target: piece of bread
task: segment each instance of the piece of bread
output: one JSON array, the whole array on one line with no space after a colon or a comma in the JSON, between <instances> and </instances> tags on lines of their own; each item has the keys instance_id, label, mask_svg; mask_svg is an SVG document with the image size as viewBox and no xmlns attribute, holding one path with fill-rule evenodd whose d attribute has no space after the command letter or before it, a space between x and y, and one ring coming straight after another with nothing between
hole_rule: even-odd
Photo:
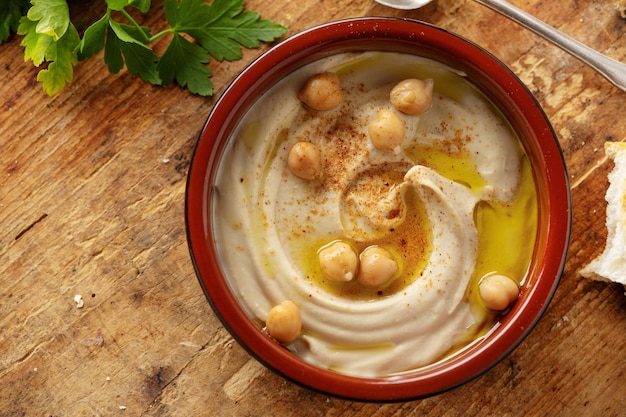
<instances>
[{"instance_id":1,"label":"piece of bread","mask_svg":"<svg viewBox=\"0 0 626 417\"><path fill-rule=\"evenodd\" d=\"M605 197L607 201L606 222L608 231L607 240L604 252L579 271L580 275L590 279L615 282L626 286L626 143L618 142L606 142L605 147L606 155L614 161L614 167L608 176L609 186Z\"/></svg>"}]
</instances>

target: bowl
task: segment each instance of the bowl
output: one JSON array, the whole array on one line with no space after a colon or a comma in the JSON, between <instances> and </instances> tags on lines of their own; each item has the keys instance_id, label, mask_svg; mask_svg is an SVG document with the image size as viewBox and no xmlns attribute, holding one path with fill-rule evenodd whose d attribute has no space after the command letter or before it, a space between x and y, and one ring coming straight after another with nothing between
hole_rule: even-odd
<instances>
[{"instance_id":1,"label":"bowl","mask_svg":"<svg viewBox=\"0 0 626 417\"><path fill-rule=\"evenodd\" d=\"M533 96L520 80L501 62L482 48L459 36L427 23L408 19L366 17L328 23L299 33L281 42L263 54L238 75L214 105L198 141L189 170L186 194L186 225L190 254L201 286L215 313L232 336L254 357L268 368L287 379L310 389L337 397L362 401L388 402L410 400L434 395L461 385L486 372L514 350L529 334L546 309L559 283L567 253L571 223L571 199L566 169L557 138L548 119ZM246 112L269 88L291 72L319 59L340 53L361 51L388 51L415 55L437 61L461 73L497 107L516 133L529 159L537 195L537 216L536 237L527 275L521 284L519 298L487 333L459 351L430 365L388 376L364 376L338 372L306 361L268 336L263 327L240 302L222 268L222 259L218 253L212 211L214 184L220 159L232 133Z\"/></svg>"}]
</instances>

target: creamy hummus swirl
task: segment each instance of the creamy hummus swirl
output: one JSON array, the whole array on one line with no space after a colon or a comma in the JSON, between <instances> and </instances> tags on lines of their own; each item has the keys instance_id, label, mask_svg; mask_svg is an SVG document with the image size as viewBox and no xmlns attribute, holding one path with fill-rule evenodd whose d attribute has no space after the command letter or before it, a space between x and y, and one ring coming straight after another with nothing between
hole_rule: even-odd
<instances>
[{"instance_id":1,"label":"creamy hummus swirl","mask_svg":"<svg viewBox=\"0 0 626 417\"><path fill-rule=\"evenodd\" d=\"M466 287L471 277L476 259L477 236L473 223L473 213L477 198L464 187L441 176L431 169L416 165L407 172L403 186L413 187L426 206L432 226L433 251L420 277L404 290L381 299L343 303L334 297L318 293L303 306L303 311L319 318L311 327L312 337L304 335L304 342L309 346L299 348L303 357L314 362L352 373L377 375L406 370L409 363L414 367L430 363L440 358L442 352L450 351L468 328L474 324L475 320L468 303L462 302Z\"/></svg>"},{"instance_id":2,"label":"creamy hummus swirl","mask_svg":"<svg viewBox=\"0 0 626 417\"><path fill-rule=\"evenodd\" d=\"M438 360L474 338L485 321L484 313L472 307L467 300L467 288L474 273L479 245L474 216L476 205L482 200L509 201L515 196L519 183L520 146L502 121L477 93L453 98L436 93L431 110L420 117L401 115L407 129L407 140L399 154L377 150L369 141L366 122L382 108L391 108L388 99L390 87L398 75L369 64L354 71L344 63L375 59L385 62L385 54L343 55L311 64L286 78L254 106L236 131L223 156L215 186L213 222L224 271L251 316L263 322L272 306L288 299L299 305L304 324L304 333L291 348L307 361L346 373L370 376L392 374L423 366ZM417 224L402 239L423 247L414 255L419 261L402 263L406 283L370 296L345 296L320 282L315 273L315 249L335 239L347 239L357 244L384 240L411 221ZM296 98L298 88L309 75L331 69L341 74L345 99L339 108L325 113L305 109ZM292 175L286 164L289 149L296 141L313 142L321 149L325 174L321 180L307 181ZM455 178L419 163L420 151L442 149L449 154L463 154L462 164L467 165L468 178ZM393 61L401 67L425 62L419 58L393 54ZM418 196L427 218L417 222L410 195Z\"/></svg>"}]
</instances>

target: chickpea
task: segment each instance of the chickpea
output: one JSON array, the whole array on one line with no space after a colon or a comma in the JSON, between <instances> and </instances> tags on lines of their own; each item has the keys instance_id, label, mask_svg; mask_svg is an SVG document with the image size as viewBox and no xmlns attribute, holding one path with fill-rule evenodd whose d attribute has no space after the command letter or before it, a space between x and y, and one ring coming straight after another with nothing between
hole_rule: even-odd
<instances>
[{"instance_id":1,"label":"chickpea","mask_svg":"<svg viewBox=\"0 0 626 417\"><path fill-rule=\"evenodd\" d=\"M297 142L291 149L288 156L288 166L293 174L303 179L312 180L321 177L322 171L322 163L321 154L317 146L309 142Z\"/></svg>"},{"instance_id":2,"label":"chickpea","mask_svg":"<svg viewBox=\"0 0 626 417\"><path fill-rule=\"evenodd\" d=\"M407 79L396 84L391 91L390 96L390 100L394 107L401 112L406 114L415 116L420 115L427 111L430 107L432 103L433 87L434 83L432 79L421 80L417 79Z\"/></svg>"},{"instance_id":3,"label":"chickpea","mask_svg":"<svg viewBox=\"0 0 626 417\"><path fill-rule=\"evenodd\" d=\"M280 343L289 343L294 341L300 334L302 330L302 320L298 306L294 302L287 300L279 304L272 307L267 316L266 325L267 332Z\"/></svg>"},{"instance_id":4,"label":"chickpea","mask_svg":"<svg viewBox=\"0 0 626 417\"><path fill-rule=\"evenodd\" d=\"M351 281L356 275L358 267L358 256L352 247L348 243L340 241L335 241L319 250L319 255L320 268L324 276L328 279L337 282L344 282Z\"/></svg>"},{"instance_id":5,"label":"chickpea","mask_svg":"<svg viewBox=\"0 0 626 417\"><path fill-rule=\"evenodd\" d=\"M503 275L496 274L483 277L479 283L479 293L485 304L489 309L501 311L505 309L518 298L519 292L518 284L510 278Z\"/></svg>"},{"instance_id":6,"label":"chickpea","mask_svg":"<svg viewBox=\"0 0 626 417\"><path fill-rule=\"evenodd\" d=\"M392 111L385 109L379 111L377 117L368 123L368 129L371 141L378 148L382 150L392 152L396 154L400 152L400 148L405 138L405 127L403 121Z\"/></svg>"},{"instance_id":7,"label":"chickpea","mask_svg":"<svg viewBox=\"0 0 626 417\"><path fill-rule=\"evenodd\" d=\"M335 73L325 72L314 75L307 80L305 84L299 92L298 97L305 105L314 110L323 111L331 110L337 107L342 102L342 95L340 82L339 78Z\"/></svg>"},{"instance_id":8,"label":"chickpea","mask_svg":"<svg viewBox=\"0 0 626 417\"><path fill-rule=\"evenodd\" d=\"M376 287L384 284L392 278L398 270L398 266L396 262L388 251L378 246L368 246L360 255L360 269L356 280L363 285L369 287Z\"/></svg>"}]
</instances>

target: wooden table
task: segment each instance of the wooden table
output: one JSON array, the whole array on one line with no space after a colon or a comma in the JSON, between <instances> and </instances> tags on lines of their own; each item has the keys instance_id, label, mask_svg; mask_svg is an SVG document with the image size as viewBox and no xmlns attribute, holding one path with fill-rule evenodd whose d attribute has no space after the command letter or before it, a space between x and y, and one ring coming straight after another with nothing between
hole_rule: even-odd
<instances>
[{"instance_id":1,"label":"wooden table","mask_svg":"<svg viewBox=\"0 0 626 417\"><path fill-rule=\"evenodd\" d=\"M9 416L368 416L432 415L437 416L626 416L626 299L622 286L583 280L576 271L602 251L606 235L604 194L611 165L602 151L605 140L626 141L626 95L571 56L496 13L469 0L441 0L416 11L395 11L366 0L275 1L249 0L246 7L288 27L291 34L328 21L357 16L385 15L417 18L451 30L483 46L509 66L528 85L548 114L560 139L570 176L573 202L573 229L570 253L562 281L543 319L521 346L488 373L455 390L425 400L384 405L344 401L316 393L287 382L261 366L234 341L210 309L194 273L187 248L184 220L185 179L193 149L210 109L229 81L265 48L246 51L241 62L211 62L217 94L212 98L195 97L177 87L153 87L124 72L111 76L100 56L78 64L74 82L53 98L43 93L31 63L24 63L19 36L0 48L0 227L0 416ZM515 0L514 4L617 60L626 61L626 0ZM72 13L89 23L104 11L99 2L72 2ZM166 24L159 0L146 18L153 27ZM84 308L78 308L73 296L83 296Z\"/></svg>"}]
</instances>

